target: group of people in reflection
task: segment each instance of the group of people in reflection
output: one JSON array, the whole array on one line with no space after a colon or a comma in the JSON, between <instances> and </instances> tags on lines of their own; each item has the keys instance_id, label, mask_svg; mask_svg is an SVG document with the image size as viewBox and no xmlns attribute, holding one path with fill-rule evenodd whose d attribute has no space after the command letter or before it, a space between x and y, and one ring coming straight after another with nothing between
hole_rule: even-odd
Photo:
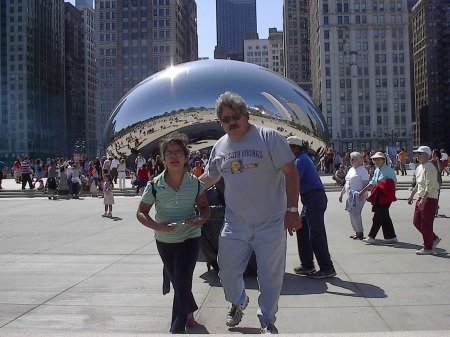
<instances>
[{"instance_id":1,"label":"group of people in reflection","mask_svg":"<svg viewBox=\"0 0 450 337\"><path fill-rule=\"evenodd\" d=\"M112 217L113 191L115 184L125 190L125 176L131 175L132 185L141 196L136 215L139 222L153 231L158 252L164 265L164 274L172 284L174 292L170 332L183 333L196 324L195 316L198 306L192 292L193 275L200 248L201 227L207 223L211 213L205 191L222 179L225 185L224 198L226 206L223 225L220 231L218 258L219 274L226 300L230 305L224 319L225 326L234 327L240 323L250 300L245 287L244 274L252 253L256 254L259 296L256 311L262 334L278 333L275 323L286 264L287 235L296 236L299 264L293 271L297 274L314 279L328 279L337 275L329 250L325 221L328 200L320 175L320 171L332 173L337 185L342 186L338 199L348 213L354 234L349 237L354 240L361 240L367 244L396 244L398 240L389 210L396 197L396 163L402 175L406 175L407 155L403 148L393 163L385 152L349 151L342 156L330 148L317 166L309 157L307 142L296 136L283 137L280 132L269 127L252 124L246 102L237 93L225 92L216 101L216 116L225 133L208 152L190 151L188 136L178 132L170 133L160 140L159 154L147 160L140 152L135 159L133 171L127 167L125 158L114 156L92 159L83 158L77 162L62 159L42 161L32 161L27 157L14 163L12 173L18 183L34 188L33 182L47 177L48 198L55 198L60 182L65 179L71 196L77 199L80 189L93 186L104 195L105 217ZM413 196L419 195L414 207L413 224L423 237L423 248L416 250L417 255L432 255L441 240L433 231L433 223L437 211L440 187L449 162L443 151L433 151L426 145L415 150L417 161L414 166L414 186L408 199L408 204L413 204ZM362 211L366 201L371 203L373 215L370 232L365 237ZM381 227L384 241L375 240ZM155 207L155 215L150 214L151 207ZM299 210L299 198L303 206Z\"/></svg>"}]
</instances>

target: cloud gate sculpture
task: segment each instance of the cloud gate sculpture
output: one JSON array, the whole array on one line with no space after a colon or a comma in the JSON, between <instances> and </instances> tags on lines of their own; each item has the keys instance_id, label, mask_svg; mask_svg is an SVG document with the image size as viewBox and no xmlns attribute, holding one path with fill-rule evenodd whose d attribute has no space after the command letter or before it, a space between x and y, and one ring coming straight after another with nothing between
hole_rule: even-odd
<instances>
[{"instance_id":1,"label":"cloud gate sculpture","mask_svg":"<svg viewBox=\"0 0 450 337\"><path fill-rule=\"evenodd\" d=\"M328 139L328 131L321 112L306 93L300 88L285 78L260 66L248 63L228 60L201 60L178 65L157 73L138 84L119 101L107 123L105 133L108 154L127 158L132 164L139 151L146 159L157 153L160 138L173 131L183 132L189 136L191 150L198 150L212 146L224 133L215 113L215 102L219 95L226 91L233 91L242 96L249 107L251 123L272 127L285 136L296 135L309 144L310 151L322 155L325 150Z\"/></svg>"}]
</instances>

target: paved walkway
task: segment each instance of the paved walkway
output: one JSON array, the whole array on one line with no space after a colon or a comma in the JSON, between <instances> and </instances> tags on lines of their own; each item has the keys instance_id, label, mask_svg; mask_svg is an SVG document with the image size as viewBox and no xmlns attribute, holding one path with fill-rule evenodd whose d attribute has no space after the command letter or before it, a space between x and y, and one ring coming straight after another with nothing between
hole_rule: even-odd
<instances>
[{"instance_id":1,"label":"paved walkway","mask_svg":"<svg viewBox=\"0 0 450 337\"><path fill-rule=\"evenodd\" d=\"M13 198L0 200L0 336L142 336L148 334L168 334L173 294L163 296L161 292L162 264L157 252L152 232L137 222L135 215L139 197L116 197L112 219L102 218L102 199L86 197L79 200L49 200L45 198ZM280 333L307 336L317 334L329 336L450 336L450 202L450 190L443 190L441 197L441 215L435 222L435 232L443 238L434 256L418 256L413 253L421 246L421 237L412 224L413 207L405 203L410 191L398 191L398 201L392 205L391 212L400 242L394 245L367 245L358 240L348 239L352 232L348 216L339 203L337 192L330 192L326 221L330 250L338 275L334 279L316 280L296 275L292 271L299 263L295 239L288 237L287 267L279 305L277 325ZM207 272L205 263L199 262L195 270L193 291L200 308L196 313L198 325L188 332L194 334L257 334L259 326L256 313L258 291L256 280L252 278L246 280L250 304L240 325L229 330L224 323L228 305L225 301L222 288L215 272ZM363 214L367 233L371 220L370 207L366 205Z\"/></svg>"}]
</instances>

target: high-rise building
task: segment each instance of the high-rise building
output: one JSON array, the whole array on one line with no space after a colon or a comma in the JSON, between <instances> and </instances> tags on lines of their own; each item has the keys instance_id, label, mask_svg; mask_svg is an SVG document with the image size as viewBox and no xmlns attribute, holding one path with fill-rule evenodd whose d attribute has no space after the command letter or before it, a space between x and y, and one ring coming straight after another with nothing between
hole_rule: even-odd
<instances>
[{"instance_id":1,"label":"high-rise building","mask_svg":"<svg viewBox=\"0 0 450 337\"><path fill-rule=\"evenodd\" d=\"M269 35L268 39L260 39L244 40L244 61L262 66L279 74L284 76L284 60L283 37L283 32L279 31L275 28L269 28Z\"/></svg>"},{"instance_id":2,"label":"high-rise building","mask_svg":"<svg viewBox=\"0 0 450 337\"><path fill-rule=\"evenodd\" d=\"M249 39L258 39L257 29L256 0L216 0L217 43L214 53L214 59L231 59L240 61L244 61L244 40Z\"/></svg>"},{"instance_id":3,"label":"high-rise building","mask_svg":"<svg viewBox=\"0 0 450 337\"><path fill-rule=\"evenodd\" d=\"M450 30L450 9L448 1L439 0L435 1L425 0L419 0L413 8L411 22L413 53L414 85L415 99L415 110L413 114L413 134L415 146L427 145L433 148L444 148L448 151L450 147L450 140L448 134L450 127Z\"/></svg>"},{"instance_id":4,"label":"high-rise building","mask_svg":"<svg viewBox=\"0 0 450 337\"><path fill-rule=\"evenodd\" d=\"M1 91L0 102L2 119L0 146L0 156L8 163L18 156L28 155L33 158L52 157L65 154L65 112L64 89L64 4L63 0L49 0L31 1L12 0L0 2L1 17L0 24L0 33L1 47L0 51L1 67Z\"/></svg>"},{"instance_id":5,"label":"high-rise building","mask_svg":"<svg viewBox=\"0 0 450 337\"><path fill-rule=\"evenodd\" d=\"M65 36L65 67L66 123L65 129L66 133L66 149L65 153L67 157L71 157L76 153L80 154L85 151L85 143L86 118L86 113L84 97L84 54L83 50L84 30L84 24L82 12L77 9L70 3L66 2L64 5L65 18L64 22Z\"/></svg>"},{"instance_id":6,"label":"high-rise building","mask_svg":"<svg viewBox=\"0 0 450 337\"><path fill-rule=\"evenodd\" d=\"M360 1L356 0L344 1L319 0L310 2L311 62L312 97L322 110L328 125L332 145L341 152L352 150L372 150L401 147L405 147L410 154L412 149L411 132L410 62L409 53L408 12L406 0L392 2L378 1Z\"/></svg>"},{"instance_id":7,"label":"high-rise building","mask_svg":"<svg viewBox=\"0 0 450 337\"><path fill-rule=\"evenodd\" d=\"M284 29L284 48L285 52L284 56L285 76L293 81L311 95L311 78L310 63L309 12L309 4L310 0L284 0L283 15Z\"/></svg>"},{"instance_id":8,"label":"high-rise building","mask_svg":"<svg viewBox=\"0 0 450 337\"><path fill-rule=\"evenodd\" d=\"M138 83L149 76L172 65L197 60L198 56L197 17L196 2L192 0L154 0L150 1L124 0L95 0L97 60L97 86L96 96L97 126L98 130L104 130L106 122L119 99ZM103 133L97 131L97 150L99 155L103 150Z\"/></svg>"},{"instance_id":9,"label":"high-rise building","mask_svg":"<svg viewBox=\"0 0 450 337\"><path fill-rule=\"evenodd\" d=\"M84 79L83 87L84 89L84 112L85 124L84 137L75 144L76 147L80 147L81 151L85 147L83 152L87 154L88 158L92 158L96 153L96 136L97 132L96 121L95 99L96 83L95 36L95 16L93 6L93 0L81 1L76 2L76 8L82 12L83 22L83 43Z\"/></svg>"}]
</instances>

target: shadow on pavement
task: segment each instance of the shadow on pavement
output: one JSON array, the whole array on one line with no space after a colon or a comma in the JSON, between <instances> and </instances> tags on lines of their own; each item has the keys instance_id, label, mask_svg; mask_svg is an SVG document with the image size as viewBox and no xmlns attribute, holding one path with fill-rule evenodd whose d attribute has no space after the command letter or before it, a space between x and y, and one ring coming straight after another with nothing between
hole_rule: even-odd
<instances>
[{"instance_id":1,"label":"shadow on pavement","mask_svg":"<svg viewBox=\"0 0 450 337\"><path fill-rule=\"evenodd\" d=\"M232 332L238 332L242 334L260 334L260 329L258 328L240 327L232 327L234 328L229 328L229 331Z\"/></svg>"},{"instance_id":2,"label":"shadow on pavement","mask_svg":"<svg viewBox=\"0 0 450 337\"><path fill-rule=\"evenodd\" d=\"M200 324L197 322L195 326L186 330L185 334L209 334L209 332L204 325Z\"/></svg>"}]
</instances>

